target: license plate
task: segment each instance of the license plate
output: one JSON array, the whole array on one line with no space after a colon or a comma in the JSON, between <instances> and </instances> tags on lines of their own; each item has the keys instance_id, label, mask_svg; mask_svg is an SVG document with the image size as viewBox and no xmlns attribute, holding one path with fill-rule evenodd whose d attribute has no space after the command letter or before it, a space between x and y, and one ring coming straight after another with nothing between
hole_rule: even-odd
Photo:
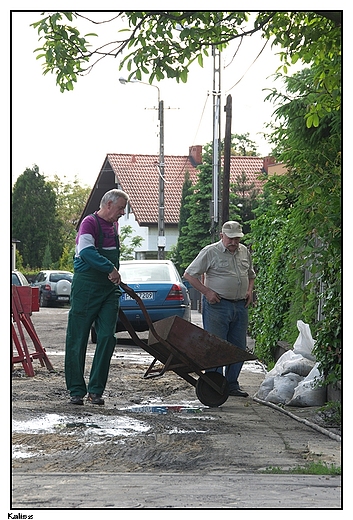
<instances>
[{"instance_id":1,"label":"license plate","mask_svg":"<svg viewBox=\"0 0 353 520\"><path fill-rule=\"evenodd\" d=\"M154 293L151 291L144 291L142 292L136 292L137 296L138 296L143 300L153 300L154 298ZM124 293L124 299L127 300L133 300L133 298L129 295L126 293Z\"/></svg>"},{"instance_id":2,"label":"license plate","mask_svg":"<svg viewBox=\"0 0 353 520\"><path fill-rule=\"evenodd\" d=\"M69 297L67 296L58 296L58 297L57 299L61 301L68 301L69 299Z\"/></svg>"}]
</instances>

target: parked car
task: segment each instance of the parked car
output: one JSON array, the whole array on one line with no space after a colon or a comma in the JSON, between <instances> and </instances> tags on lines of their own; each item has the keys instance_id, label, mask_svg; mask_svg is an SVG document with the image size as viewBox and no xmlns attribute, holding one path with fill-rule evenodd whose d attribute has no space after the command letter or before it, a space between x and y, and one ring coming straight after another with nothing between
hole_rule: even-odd
<instances>
[{"instance_id":1,"label":"parked car","mask_svg":"<svg viewBox=\"0 0 353 520\"><path fill-rule=\"evenodd\" d=\"M30 285L26 277L21 272L17 270L13 270L12 273L12 285L21 286L26 286Z\"/></svg>"},{"instance_id":2,"label":"parked car","mask_svg":"<svg viewBox=\"0 0 353 520\"><path fill-rule=\"evenodd\" d=\"M32 285L39 288L39 302L41 307L45 307L51 304L65 304L70 302L71 287L73 275L74 274L68 271L52 270L42 270L36 277Z\"/></svg>"},{"instance_id":3,"label":"parked car","mask_svg":"<svg viewBox=\"0 0 353 520\"><path fill-rule=\"evenodd\" d=\"M122 281L134 290L142 300L152 322L176 315L188 321L191 321L191 302L188 290L184 284L177 270L172 262L167 260L133 260L129 261L121 261L119 270ZM141 309L136 301L130 297L127 293L123 292L121 299L121 308L131 324L135 331L140 332L150 329ZM116 328L116 332L124 331L126 329L118 318ZM96 341L96 333L94 325L91 330L91 339L94 344Z\"/></svg>"}]
</instances>

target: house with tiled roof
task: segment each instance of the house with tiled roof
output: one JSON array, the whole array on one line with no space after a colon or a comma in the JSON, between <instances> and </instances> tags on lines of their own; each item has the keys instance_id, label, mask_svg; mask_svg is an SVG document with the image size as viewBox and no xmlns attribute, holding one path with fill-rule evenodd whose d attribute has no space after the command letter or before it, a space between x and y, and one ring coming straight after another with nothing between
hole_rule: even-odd
<instances>
[{"instance_id":1,"label":"house with tiled roof","mask_svg":"<svg viewBox=\"0 0 353 520\"><path fill-rule=\"evenodd\" d=\"M157 253L159 206L159 182L160 178L159 159L158 155L122 154L109 153L105 159L81 217L80 222L87 215L99 209L99 203L104 193L113 188L123 189L129 196L129 202L125 216L119 219L119 227L128 225L132 227L134 235L140 235L143 239L141 246L136 252L137 258L157 258ZM197 168L202 162L202 146L198 145L190 147L188 156L178 156L168 155L164 156L164 219L165 251L169 251L177 242L178 236L178 227L182 190L186 172L188 172L192 182L196 183L198 172ZM232 156L230 167L230 183L234 183L238 175L245 173L249 182L254 184L256 190L261 190L263 182L259 177L261 173L266 172L269 164L273 162L273 158L247 157Z\"/></svg>"}]
</instances>

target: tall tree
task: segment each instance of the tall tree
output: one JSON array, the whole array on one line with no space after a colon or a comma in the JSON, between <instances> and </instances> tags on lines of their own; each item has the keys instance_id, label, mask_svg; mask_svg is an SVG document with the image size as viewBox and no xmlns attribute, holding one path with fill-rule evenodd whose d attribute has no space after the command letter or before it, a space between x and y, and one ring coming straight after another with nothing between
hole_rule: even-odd
<instances>
[{"instance_id":1,"label":"tall tree","mask_svg":"<svg viewBox=\"0 0 353 520\"><path fill-rule=\"evenodd\" d=\"M23 174L19 176L13 188L12 199L12 237L20 240L18 248L23 260L24 265L34 268L40 268L45 254L46 247L49 247L50 253L53 261L58 261L61 254L63 245L60 230L60 222L57 215L56 208L56 198L55 193L51 185L47 183L44 176L40 174L38 166L34 165L32 169L27 168Z\"/></svg>"},{"instance_id":2,"label":"tall tree","mask_svg":"<svg viewBox=\"0 0 353 520\"><path fill-rule=\"evenodd\" d=\"M192 183L188 170L185 174L182 190L180 209L180 215L178 225L178 241L173 251L172 259L178 270L181 275L184 270L182 267L182 260L181 251L183 239L184 234L187 229L187 222L190 215L190 207L187 203L188 198L193 192Z\"/></svg>"},{"instance_id":3,"label":"tall tree","mask_svg":"<svg viewBox=\"0 0 353 520\"><path fill-rule=\"evenodd\" d=\"M186 210L189 214L186 225L182 227L182 233L179 238L177 246L180 252L181 260L181 267L185 269L198 253L200 249L211 242L210 215L210 211L212 196L212 146L206 145L203 150L203 163L198 168L199 172L196 184L192 186L192 192L186 198Z\"/></svg>"},{"instance_id":4,"label":"tall tree","mask_svg":"<svg viewBox=\"0 0 353 520\"><path fill-rule=\"evenodd\" d=\"M51 269L52 265L52 260L50 248L49 244L47 244L41 264L41 268L46 269Z\"/></svg>"},{"instance_id":5,"label":"tall tree","mask_svg":"<svg viewBox=\"0 0 353 520\"><path fill-rule=\"evenodd\" d=\"M234 204L239 208L240 220L243 225L243 230L245 234L249 233L251 220L255 219L254 210L257 206L257 198L259 193L253 182L249 182L248 178L244 170L241 174L236 176L235 182L230 185L230 189L233 195L232 199Z\"/></svg>"},{"instance_id":6,"label":"tall tree","mask_svg":"<svg viewBox=\"0 0 353 520\"><path fill-rule=\"evenodd\" d=\"M243 134L231 134L231 155L238 156L258 156L257 147L256 143L250 139L250 135L248 132ZM222 148L223 150L224 144L222 139Z\"/></svg>"},{"instance_id":7,"label":"tall tree","mask_svg":"<svg viewBox=\"0 0 353 520\"><path fill-rule=\"evenodd\" d=\"M76 230L77 224L82 213L91 191L90 187L85 185L81 185L77 177L75 177L74 181L65 183L55 174L54 180L47 181L55 191L57 203L57 213L62 225L62 231L64 243L66 247L71 248L74 246L77 229Z\"/></svg>"}]
</instances>

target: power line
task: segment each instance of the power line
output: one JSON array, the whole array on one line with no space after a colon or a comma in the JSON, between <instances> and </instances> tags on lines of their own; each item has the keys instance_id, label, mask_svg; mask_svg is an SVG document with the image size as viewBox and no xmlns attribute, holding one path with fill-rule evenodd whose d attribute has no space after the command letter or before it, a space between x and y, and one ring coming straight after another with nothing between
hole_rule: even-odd
<instances>
[{"instance_id":1,"label":"power line","mask_svg":"<svg viewBox=\"0 0 353 520\"><path fill-rule=\"evenodd\" d=\"M206 97L202 112L200 117L198 126L191 146L195 145L196 138L200 128L204 115L208 99L209 99L209 93L208 91ZM186 157L185 161L179 172L174 175L173 179L166 181L165 179L165 183L170 184L172 184L175 180L177 178L182 174L184 173L185 166L190 158Z\"/></svg>"},{"instance_id":2,"label":"power line","mask_svg":"<svg viewBox=\"0 0 353 520\"><path fill-rule=\"evenodd\" d=\"M247 73L257 60L265 48L268 43L268 40L267 40L260 51L256 57L241 77L230 89L226 90L226 93L230 92L230 91L238 85L245 76Z\"/></svg>"}]
</instances>

